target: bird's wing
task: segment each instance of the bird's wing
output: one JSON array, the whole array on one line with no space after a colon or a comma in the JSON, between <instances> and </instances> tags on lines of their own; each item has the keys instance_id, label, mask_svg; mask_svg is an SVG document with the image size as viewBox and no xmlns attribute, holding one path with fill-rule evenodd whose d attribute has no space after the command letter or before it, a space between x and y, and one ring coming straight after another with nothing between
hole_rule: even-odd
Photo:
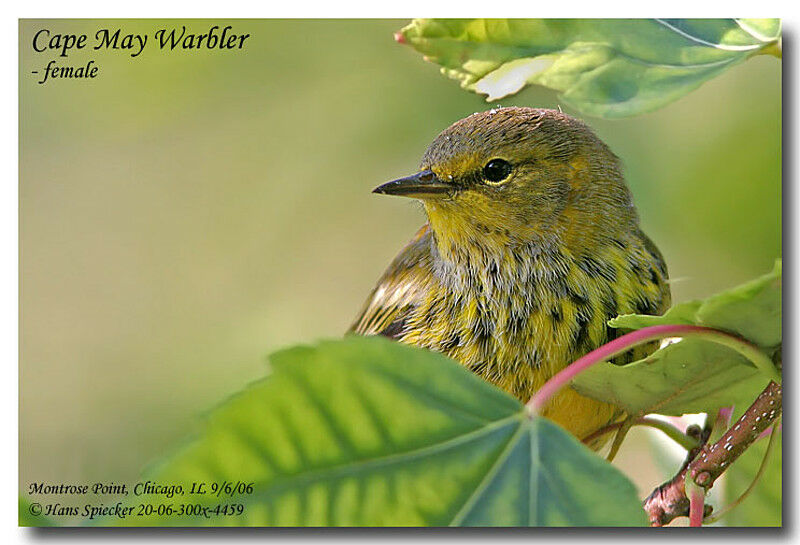
<instances>
[{"instance_id":1,"label":"bird's wing","mask_svg":"<svg viewBox=\"0 0 800 545\"><path fill-rule=\"evenodd\" d=\"M671 304L671 292L668 280L668 273L666 263L660 251L653 241L643 232L640 229L638 233L642 239L646 249L652 257L660 275L658 285L659 289L659 293L653 305L655 310L654 314L660 315L667 311Z\"/></svg>"},{"instance_id":2,"label":"bird's wing","mask_svg":"<svg viewBox=\"0 0 800 545\"><path fill-rule=\"evenodd\" d=\"M381 335L393 338L399 337L402 332L405 321L409 314L423 299L428 292L433 281L431 251L431 228L426 223L394 260L379 281L366 301L358 317L348 331L363 335Z\"/></svg>"}]
</instances>

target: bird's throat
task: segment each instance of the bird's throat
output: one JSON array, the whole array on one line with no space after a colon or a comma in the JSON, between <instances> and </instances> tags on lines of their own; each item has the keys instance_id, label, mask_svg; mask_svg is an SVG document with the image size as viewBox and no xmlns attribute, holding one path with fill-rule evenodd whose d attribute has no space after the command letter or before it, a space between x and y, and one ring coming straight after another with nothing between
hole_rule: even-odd
<instances>
[{"instance_id":1,"label":"bird's throat","mask_svg":"<svg viewBox=\"0 0 800 545\"><path fill-rule=\"evenodd\" d=\"M435 271L444 285L454 290L465 289L471 290L478 289L488 295L507 284L533 272L531 268L543 266L559 266L552 261L564 258L558 250L561 245L555 232L548 237L532 231L522 232L504 227L497 227L492 221L481 221L466 214L458 214L432 206L426 206L429 221L433 235L431 243Z\"/></svg>"}]
</instances>

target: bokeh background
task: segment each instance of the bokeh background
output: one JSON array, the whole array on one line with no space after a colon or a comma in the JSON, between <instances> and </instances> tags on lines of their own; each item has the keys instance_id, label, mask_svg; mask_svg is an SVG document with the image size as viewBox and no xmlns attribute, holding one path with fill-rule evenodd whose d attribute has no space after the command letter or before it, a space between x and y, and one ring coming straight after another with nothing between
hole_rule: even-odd
<instances>
[{"instance_id":1,"label":"bokeh background","mask_svg":"<svg viewBox=\"0 0 800 545\"><path fill-rule=\"evenodd\" d=\"M492 104L460 88L414 52L391 37L407 20L129 21L20 21L20 492L31 482L134 482L144 466L166 453L197 428L207 410L268 371L266 355L277 348L342 335L384 267L424 221L422 209L412 201L371 195L370 190L379 183L413 172L427 144L445 127L470 113L499 105L560 106L555 92L535 87ZM781 65L774 57L757 57L732 69L686 97L654 113L623 120L585 119L623 160L645 230L668 259L675 302L708 295L769 271L781 251ZM40 29L93 36L101 27L151 35L145 51L134 59L127 52L84 49L63 58L31 49L33 34ZM155 29L184 25L193 32L205 32L213 24L232 24L234 33L251 33L243 50L160 51L153 42ZM661 461L642 462L656 451L638 429L615 462L633 474L643 496L673 470ZM37 82L50 59L78 67L93 59L100 70L96 79Z\"/></svg>"}]
</instances>

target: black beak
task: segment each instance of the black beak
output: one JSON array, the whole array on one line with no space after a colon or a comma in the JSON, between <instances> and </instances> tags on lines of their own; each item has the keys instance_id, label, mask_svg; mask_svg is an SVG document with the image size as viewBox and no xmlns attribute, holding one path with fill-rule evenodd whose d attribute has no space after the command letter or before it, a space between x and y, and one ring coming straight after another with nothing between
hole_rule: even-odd
<instances>
[{"instance_id":1,"label":"black beak","mask_svg":"<svg viewBox=\"0 0 800 545\"><path fill-rule=\"evenodd\" d=\"M455 189L454 185L441 182L431 170L425 170L410 176L385 183L374 189L373 193L390 195L394 195L412 197L424 197L436 194L446 193Z\"/></svg>"}]
</instances>

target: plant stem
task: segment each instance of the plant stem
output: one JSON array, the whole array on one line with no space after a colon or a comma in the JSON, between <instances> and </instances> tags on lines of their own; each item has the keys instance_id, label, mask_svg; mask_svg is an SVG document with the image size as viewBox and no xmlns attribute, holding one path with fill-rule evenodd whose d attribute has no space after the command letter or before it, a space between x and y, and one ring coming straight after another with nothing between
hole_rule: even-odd
<instances>
[{"instance_id":1,"label":"plant stem","mask_svg":"<svg viewBox=\"0 0 800 545\"><path fill-rule=\"evenodd\" d=\"M699 446L696 439L682 432L676 427L662 420L650 417L643 417L633 422L634 426L640 425L657 429L672 439L688 451ZM587 444L596 439L614 431L621 427L624 422L617 422L604 426L596 430L582 439L583 444Z\"/></svg>"},{"instance_id":2,"label":"plant stem","mask_svg":"<svg viewBox=\"0 0 800 545\"><path fill-rule=\"evenodd\" d=\"M533 412L538 413L555 394L584 370L599 362L606 361L639 345L669 337L699 337L732 348L747 358L758 368L766 373L774 381L780 384L780 376L771 360L756 346L734 335L708 327L689 325L657 325L643 328L626 334L590 352L577 360L555 375L543 385L529 401L526 406Z\"/></svg>"},{"instance_id":3,"label":"plant stem","mask_svg":"<svg viewBox=\"0 0 800 545\"><path fill-rule=\"evenodd\" d=\"M613 461L623 441L633 424L633 421L630 417L623 421L615 436L611 447L606 459L609 462Z\"/></svg>"},{"instance_id":4,"label":"plant stem","mask_svg":"<svg viewBox=\"0 0 800 545\"><path fill-rule=\"evenodd\" d=\"M690 501L689 511L690 527L701 527L703 523L703 519L705 491L688 475L685 481L685 491Z\"/></svg>"},{"instance_id":5,"label":"plant stem","mask_svg":"<svg viewBox=\"0 0 800 545\"><path fill-rule=\"evenodd\" d=\"M726 429L730 426L731 420L733 413L734 407L733 406L729 407L725 407L718 409L717 422L722 424L722 426Z\"/></svg>"},{"instance_id":6,"label":"plant stem","mask_svg":"<svg viewBox=\"0 0 800 545\"><path fill-rule=\"evenodd\" d=\"M766 470L767 466L772 454L775 441L780 427L777 419L772 428L768 444L758 470L751 483L745 491L733 502L718 512L704 520L704 524L710 524L718 521L726 514L743 502L755 488Z\"/></svg>"},{"instance_id":7,"label":"plant stem","mask_svg":"<svg viewBox=\"0 0 800 545\"><path fill-rule=\"evenodd\" d=\"M760 440L766 437L772 433L766 429L756 440ZM782 422L780 422L776 425L778 426L778 431L781 431L782 426Z\"/></svg>"},{"instance_id":8,"label":"plant stem","mask_svg":"<svg viewBox=\"0 0 800 545\"><path fill-rule=\"evenodd\" d=\"M676 442L685 449L689 451L698 446L698 441L695 439L683 433L676 427L668 423L658 419L645 417L639 420L637 424L645 425L651 427L660 431Z\"/></svg>"},{"instance_id":9,"label":"plant stem","mask_svg":"<svg viewBox=\"0 0 800 545\"><path fill-rule=\"evenodd\" d=\"M614 422L598 429L586 436L581 440L583 444L588 444L594 440L620 428L623 422Z\"/></svg>"},{"instance_id":10,"label":"plant stem","mask_svg":"<svg viewBox=\"0 0 800 545\"><path fill-rule=\"evenodd\" d=\"M689 514L690 498L687 497L685 482L690 479L706 491L710 489L718 477L758 438L761 433L775 423L782 413L782 386L771 381L737 422L723 434L721 438L712 445L706 445L693 454L692 459L669 481L656 488L644 502L644 507L649 516L653 526L663 526L677 517Z\"/></svg>"},{"instance_id":11,"label":"plant stem","mask_svg":"<svg viewBox=\"0 0 800 545\"><path fill-rule=\"evenodd\" d=\"M777 57L778 59L782 59L782 38L776 42L762 49L761 54L771 55Z\"/></svg>"}]
</instances>

